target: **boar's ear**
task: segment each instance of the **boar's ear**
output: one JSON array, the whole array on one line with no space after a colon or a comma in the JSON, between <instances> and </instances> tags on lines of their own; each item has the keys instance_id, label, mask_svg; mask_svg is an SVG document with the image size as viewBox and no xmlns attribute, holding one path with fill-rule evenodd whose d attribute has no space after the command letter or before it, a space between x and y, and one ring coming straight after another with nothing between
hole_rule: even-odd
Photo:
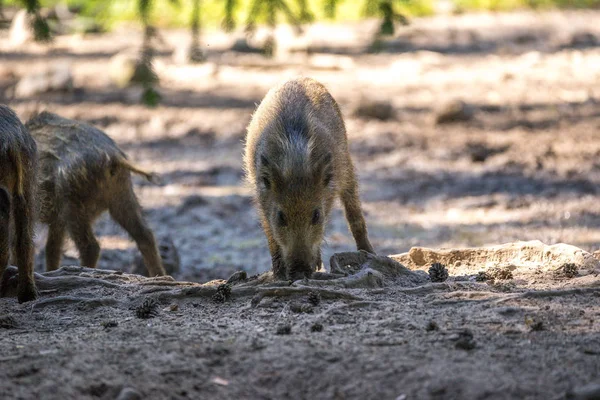
<instances>
[{"instance_id":1,"label":"boar's ear","mask_svg":"<svg viewBox=\"0 0 600 400\"><path fill-rule=\"evenodd\" d=\"M265 189L269 190L272 185L272 181L270 171L270 163L268 159L263 155L260 156L259 177L259 184L263 185Z\"/></svg>"},{"instance_id":2,"label":"boar's ear","mask_svg":"<svg viewBox=\"0 0 600 400\"><path fill-rule=\"evenodd\" d=\"M317 161L316 166L317 174L322 180L324 186L329 186L330 183L333 177L333 172L332 155L329 151Z\"/></svg>"}]
</instances>

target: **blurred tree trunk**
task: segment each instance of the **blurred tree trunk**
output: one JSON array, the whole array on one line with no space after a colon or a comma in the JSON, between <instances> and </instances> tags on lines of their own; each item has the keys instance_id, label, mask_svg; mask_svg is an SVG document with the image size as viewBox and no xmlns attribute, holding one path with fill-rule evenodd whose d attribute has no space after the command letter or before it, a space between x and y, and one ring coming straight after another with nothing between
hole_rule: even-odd
<instances>
[{"instance_id":1,"label":"blurred tree trunk","mask_svg":"<svg viewBox=\"0 0 600 400\"><path fill-rule=\"evenodd\" d=\"M310 23L314 21L315 19L314 15L309 8L307 2L307 0L297 0L300 11L299 20L302 23Z\"/></svg>"},{"instance_id":2,"label":"blurred tree trunk","mask_svg":"<svg viewBox=\"0 0 600 400\"><path fill-rule=\"evenodd\" d=\"M235 12L239 4L237 0L225 0L225 15L224 19L222 23L222 28L227 32L232 32L235 28L236 24L235 19Z\"/></svg>"},{"instance_id":3,"label":"blurred tree trunk","mask_svg":"<svg viewBox=\"0 0 600 400\"><path fill-rule=\"evenodd\" d=\"M259 20L265 20L267 25L270 29L270 33L265 42L263 50L266 57L272 57L275 53L277 46L275 36L275 32L277 25L277 15L281 14L286 17L292 26L298 31L300 31L301 17L296 16L285 0L253 0L250 6L250 11L248 15L246 26L246 31L250 33L254 31ZM312 16L308 10L306 0L299 0L300 9L303 10L306 18L311 18Z\"/></svg>"},{"instance_id":4,"label":"blurred tree trunk","mask_svg":"<svg viewBox=\"0 0 600 400\"><path fill-rule=\"evenodd\" d=\"M404 15L395 11L394 6L394 0L366 0L364 8L364 16L376 16L382 19L378 35L393 35L395 32L395 22L397 21L404 25L408 25L409 21ZM401 1L409 1L407 0L398 0Z\"/></svg>"},{"instance_id":5,"label":"blurred tree trunk","mask_svg":"<svg viewBox=\"0 0 600 400\"><path fill-rule=\"evenodd\" d=\"M193 4L191 20L191 42L189 52L189 57L190 61L195 62L204 62L206 59L205 55L200 46L201 18L201 0L193 0Z\"/></svg>"},{"instance_id":6,"label":"blurred tree trunk","mask_svg":"<svg viewBox=\"0 0 600 400\"><path fill-rule=\"evenodd\" d=\"M21 0L27 11L27 13L33 17L32 24L32 28L34 33L34 37L36 41L42 41L40 42L49 41L52 39L50 28L46 20L40 13L40 5L38 0Z\"/></svg>"},{"instance_id":7,"label":"blurred tree trunk","mask_svg":"<svg viewBox=\"0 0 600 400\"><path fill-rule=\"evenodd\" d=\"M152 0L138 0L138 12L142 22L144 31L140 59L135 71L135 81L141 83L144 89L142 97L142 102L149 106L156 106L160 100L160 96L153 86L158 82L158 77L155 73L152 66L152 62L154 51L152 44L153 37L155 36L155 29L150 23L150 16L152 5Z\"/></svg>"},{"instance_id":8,"label":"blurred tree trunk","mask_svg":"<svg viewBox=\"0 0 600 400\"><path fill-rule=\"evenodd\" d=\"M323 6L325 14L326 17L331 19L335 18L335 16L337 8L338 2L341 0L324 0L324 6Z\"/></svg>"}]
</instances>

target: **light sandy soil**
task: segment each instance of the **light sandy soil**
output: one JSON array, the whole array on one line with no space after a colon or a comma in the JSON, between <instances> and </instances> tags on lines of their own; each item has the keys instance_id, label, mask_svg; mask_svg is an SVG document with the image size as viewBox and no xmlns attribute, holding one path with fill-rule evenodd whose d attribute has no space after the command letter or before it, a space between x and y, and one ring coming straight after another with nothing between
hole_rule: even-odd
<instances>
[{"instance_id":1,"label":"light sandy soil","mask_svg":"<svg viewBox=\"0 0 600 400\"><path fill-rule=\"evenodd\" d=\"M233 39L216 34L205 37L210 62L199 66L173 64L169 49L186 37L182 32L164 32L166 43L155 64L161 79L162 104L154 110L135 104L136 89L118 89L110 85L107 72L108 59L119 50L135 47L139 39L132 30L91 37L60 36L52 46L0 51L0 100L12 106L24 120L39 108L96 124L112 136L139 166L162 173L164 185L154 186L136 179L136 190L156 235L173 239L181 260L180 280L203 282L245 269L250 275L269 270L269 252L247 189L243 186L241 157L245 127L254 108L269 88L286 77L307 74L325 83L342 107L361 186L363 203L372 243L380 255L402 253L414 246L441 247L482 246L536 238L548 244L566 242L592 252L600 248L600 163L600 46L599 12L534 14L470 15L419 20L382 45L381 54L364 53L374 24L312 28L305 39L316 51L329 51L325 61L297 53L267 63L260 56L224 51ZM117 305L87 308L78 303L35 307L8 299L0 301L0 314L13 317L15 329L0 328L0 378L5 398L115 398L123 386L133 387L146 398L368 398L389 399L514 398L559 399L573 388L600 381L600 337L598 292L591 290L548 297L501 297L531 287L530 281L516 279L499 285L452 279L450 284L412 293L399 286L355 292L356 300L325 299L309 314L293 312L288 299L279 297L253 308L249 298L237 295L223 305L201 297L164 302L159 309L178 302L178 311L162 311L153 319L138 319L132 309L145 293L140 285L74 289L69 295L118 298ZM17 77L59 62L71 62L77 90L73 93L49 93L26 99L10 99ZM95 226L103 250L98 268L130 271L137 251L122 229L103 216ZM325 261L335 252L355 249L339 206L332 216L323 250ZM476 109L471 121L436 126L435 110L451 99L462 99ZM386 100L394 106L396 117L385 122L353 115L359 102ZM456 348L465 328L473 334L475 349ZM566 278L538 277L544 288L563 287ZM279 324L291 324L291 335L276 335ZM598 287L596 278L584 276L586 288ZM36 242L42 250L45 232L41 226ZM338 69L317 68L318 62L339 65ZM315 321L323 324L323 332L310 332ZM0 49L7 49L6 32L1 32ZM597 40L576 41L588 32ZM41 300L64 293L46 292ZM72 244L66 256L77 257ZM67 258L65 264L77 264L76 258ZM426 330L433 319L438 329Z\"/></svg>"}]
</instances>

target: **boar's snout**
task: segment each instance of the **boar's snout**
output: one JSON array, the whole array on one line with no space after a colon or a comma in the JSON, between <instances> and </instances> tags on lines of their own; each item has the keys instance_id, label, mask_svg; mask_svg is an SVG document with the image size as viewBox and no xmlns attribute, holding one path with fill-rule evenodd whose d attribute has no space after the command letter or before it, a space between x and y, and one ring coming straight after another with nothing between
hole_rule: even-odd
<instances>
[{"instance_id":1,"label":"boar's snout","mask_svg":"<svg viewBox=\"0 0 600 400\"><path fill-rule=\"evenodd\" d=\"M300 262L292 263L288 270L288 279L294 281L306 278L310 278L313 272L313 269L309 263Z\"/></svg>"}]
</instances>

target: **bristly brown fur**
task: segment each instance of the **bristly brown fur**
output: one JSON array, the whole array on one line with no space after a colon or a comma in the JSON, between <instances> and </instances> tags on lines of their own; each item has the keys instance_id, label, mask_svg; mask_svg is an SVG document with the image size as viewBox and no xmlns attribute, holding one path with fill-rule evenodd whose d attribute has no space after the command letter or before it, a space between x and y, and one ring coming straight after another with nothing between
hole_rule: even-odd
<instances>
[{"instance_id":1,"label":"bristly brown fur","mask_svg":"<svg viewBox=\"0 0 600 400\"><path fill-rule=\"evenodd\" d=\"M0 262L0 296L6 296L9 288L5 287L7 281L2 276L9 262L12 244L12 253L18 267L19 276L17 294L19 302L33 301L37 296L33 274L34 251L33 242L33 234L35 184L37 165L37 147L35 142L14 112L8 107L0 104L0 195L2 199L0 207Z\"/></svg>"},{"instance_id":2,"label":"bristly brown fur","mask_svg":"<svg viewBox=\"0 0 600 400\"><path fill-rule=\"evenodd\" d=\"M255 112L249 125L245 145L244 163L247 181L255 189L255 198L272 257L274 273L281 278L297 278L310 275L320 264L320 245L323 239L324 228L335 198L339 196L343 203L348 221L358 248L373 253L361 209L354 168L349 152L345 127L338 105L323 85L309 78L299 78L288 81L269 91Z\"/></svg>"},{"instance_id":3,"label":"bristly brown fur","mask_svg":"<svg viewBox=\"0 0 600 400\"><path fill-rule=\"evenodd\" d=\"M165 275L153 233L146 224L132 186L130 172L139 174L151 181L157 181L155 176L132 165L113 140L100 130L86 123L64 118L48 112L42 112L27 122L27 126L37 141L40 151L39 205L41 221L50 227L46 249L46 269L51 270L58 268L62 255L62 246L65 236L68 232L78 248L82 265L94 268L97 263L100 251L99 245L93 234L92 225L96 218L108 210L115 221L121 225L135 240L142 254L150 276Z\"/></svg>"}]
</instances>

